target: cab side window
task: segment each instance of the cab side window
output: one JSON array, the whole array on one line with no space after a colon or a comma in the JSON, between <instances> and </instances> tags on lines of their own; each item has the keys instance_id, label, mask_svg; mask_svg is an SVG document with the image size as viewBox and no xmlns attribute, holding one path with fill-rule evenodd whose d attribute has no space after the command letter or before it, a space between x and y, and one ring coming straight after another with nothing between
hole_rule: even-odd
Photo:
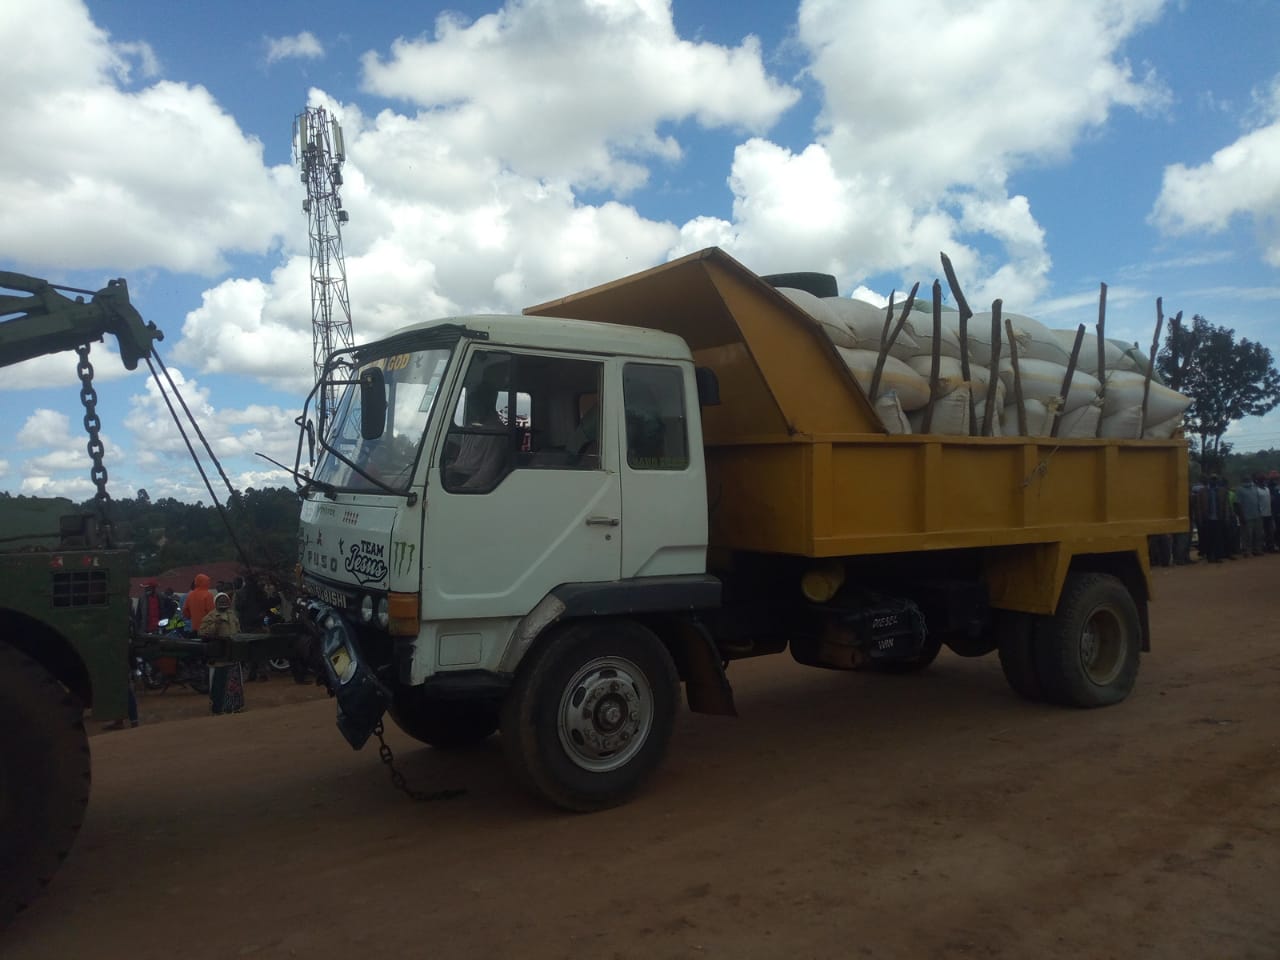
<instances>
[{"instance_id":1,"label":"cab side window","mask_svg":"<svg viewBox=\"0 0 1280 960\"><path fill-rule=\"evenodd\" d=\"M477 352L469 363L458 404L446 439L441 467L443 489L455 493L486 493L495 488L511 470L514 458L516 437L512 412L510 383L513 361L511 354L493 352Z\"/></svg>"},{"instance_id":2,"label":"cab side window","mask_svg":"<svg viewBox=\"0 0 1280 960\"><path fill-rule=\"evenodd\" d=\"M453 493L488 493L514 472L524 470L600 470L602 362L536 354L479 351L471 358L446 440L441 468L443 489Z\"/></svg>"},{"instance_id":3,"label":"cab side window","mask_svg":"<svg viewBox=\"0 0 1280 960\"><path fill-rule=\"evenodd\" d=\"M685 470L690 464L682 371L677 367L655 364L627 363L623 372L623 387L626 427L627 464L634 470Z\"/></svg>"}]
</instances>

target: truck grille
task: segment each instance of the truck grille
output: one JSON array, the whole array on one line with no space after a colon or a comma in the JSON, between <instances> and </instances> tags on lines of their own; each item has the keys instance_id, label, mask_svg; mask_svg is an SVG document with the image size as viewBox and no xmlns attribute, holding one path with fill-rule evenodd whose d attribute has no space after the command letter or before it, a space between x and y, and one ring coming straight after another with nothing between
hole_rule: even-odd
<instances>
[{"instance_id":1,"label":"truck grille","mask_svg":"<svg viewBox=\"0 0 1280 960\"><path fill-rule=\"evenodd\" d=\"M53 574L52 602L54 607L106 606L108 602L108 576L106 571L98 570L85 571L59 572Z\"/></svg>"}]
</instances>

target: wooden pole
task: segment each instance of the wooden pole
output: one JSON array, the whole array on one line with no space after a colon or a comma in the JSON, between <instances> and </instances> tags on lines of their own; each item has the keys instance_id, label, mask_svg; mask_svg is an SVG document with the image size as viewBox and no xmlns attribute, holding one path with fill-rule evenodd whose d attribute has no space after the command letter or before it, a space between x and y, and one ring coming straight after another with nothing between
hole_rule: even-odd
<instances>
[{"instance_id":1,"label":"wooden pole","mask_svg":"<svg viewBox=\"0 0 1280 960\"><path fill-rule=\"evenodd\" d=\"M1102 405L1101 409L1105 409L1106 382L1105 322L1107 287L1106 283L1100 283L1100 289L1097 328L1097 353L1098 357L1097 370L1097 377L1101 385L1099 396L1099 400ZM1102 417L1100 415L1094 436L1101 437Z\"/></svg>"},{"instance_id":2,"label":"wooden pole","mask_svg":"<svg viewBox=\"0 0 1280 960\"><path fill-rule=\"evenodd\" d=\"M918 281L913 287L895 327L887 336L883 332L881 346L873 374L870 393L871 403L875 403L884 366L888 353L904 325L913 307L919 285ZM889 313L886 319L885 330L888 331L889 319L892 315L893 300L891 295L889 307Z\"/></svg>"},{"instance_id":3,"label":"wooden pole","mask_svg":"<svg viewBox=\"0 0 1280 960\"><path fill-rule=\"evenodd\" d=\"M933 412L937 396L938 382L940 371L941 306L941 284L936 278L932 287L933 332L929 386L930 390L929 399L924 412L921 432L925 434L931 433Z\"/></svg>"},{"instance_id":4,"label":"wooden pole","mask_svg":"<svg viewBox=\"0 0 1280 960\"><path fill-rule=\"evenodd\" d=\"M1065 406L1074 375L1085 332L1085 325L1079 324L1077 330L1076 335L1066 372L1060 391L1062 405L1055 415L1050 434L1051 438L1057 438L1062 417L1065 411Z\"/></svg>"},{"instance_id":5,"label":"wooden pole","mask_svg":"<svg viewBox=\"0 0 1280 960\"><path fill-rule=\"evenodd\" d=\"M1139 436L1140 439L1144 438L1146 429L1150 386L1159 346L1159 340L1163 324L1162 298L1158 297L1156 302L1157 320L1144 384Z\"/></svg>"},{"instance_id":6,"label":"wooden pole","mask_svg":"<svg viewBox=\"0 0 1280 960\"><path fill-rule=\"evenodd\" d=\"M956 301L959 312L959 327L961 375L965 383L971 383L971 377L968 350L968 340L967 329L968 321L973 315L961 290L951 261L945 253L940 253L941 259L948 285ZM976 404L970 387L969 404L969 435L974 436L977 429Z\"/></svg>"},{"instance_id":7,"label":"wooden pole","mask_svg":"<svg viewBox=\"0 0 1280 960\"><path fill-rule=\"evenodd\" d=\"M996 299L992 304L992 336L991 365L983 421L982 436L992 436L992 428L993 408L995 404L996 388L999 377L999 369L1001 334L1002 300Z\"/></svg>"},{"instance_id":8,"label":"wooden pole","mask_svg":"<svg viewBox=\"0 0 1280 960\"><path fill-rule=\"evenodd\" d=\"M1026 412L1021 383L1017 345L1011 321L1007 319L1004 322L1010 348L1010 357L1013 374L1014 402L1016 406L1017 422L1019 436L1026 436L1028 432Z\"/></svg>"}]
</instances>

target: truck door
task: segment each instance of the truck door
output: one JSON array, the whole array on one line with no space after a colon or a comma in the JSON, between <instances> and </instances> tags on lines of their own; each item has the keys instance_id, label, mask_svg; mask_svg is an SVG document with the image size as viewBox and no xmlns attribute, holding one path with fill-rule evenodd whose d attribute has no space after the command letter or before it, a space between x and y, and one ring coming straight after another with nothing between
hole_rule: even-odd
<instances>
[{"instance_id":1,"label":"truck door","mask_svg":"<svg viewBox=\"0 0 1280 960\"><path fill-rule=\"evenodd\" d=\"M616 416L608 416L616 401L606 391L606 360L473 346L459 388L451 399L451 419L436 450L428 485L423 558L423 613L431 621L519 617L529 612L551 589L562 583L617 579L621 566L621 503Z\"/></svg>"},{"instance_id":2,"label":"truck door","mask_svg":"<svg viewBox=\"0 0 1280 960\"><path fill-rule=\"evenodd\" d=\"M697 393L691 366L653 361L627 361L621 366L625 425L622 461L623 505L622 577L694 574L705 573L708 522L707 495L700 423L696 409Z\"/></svg>"}]
</instances>

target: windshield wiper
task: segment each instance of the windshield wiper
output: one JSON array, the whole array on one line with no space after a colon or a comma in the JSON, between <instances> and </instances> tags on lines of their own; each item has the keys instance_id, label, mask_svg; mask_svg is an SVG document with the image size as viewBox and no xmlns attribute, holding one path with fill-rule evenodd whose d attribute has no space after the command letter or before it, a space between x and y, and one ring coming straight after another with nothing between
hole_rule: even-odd
<instances>
[{"instance_id":1,"label":"windshield wiper","mask_svg":"<svg viewBox=\"0 0 1280 960\"><path fill-rule=\"evenodd\" d=\"M406 491L398 490L371 474L344 455L322 438L320 442L322 448L330 453L353 470L362 477L384 491L393 495L405 497L409 506L413 506L417 500L417 493L413 491Z\"/></svg>"},{"instance_id":2,"label":"windshield wiper","mask_svg":"<svg viewBox=\"0 0 1280 960\"><path fill-rule=\"evenodd\" d=\"M311 487L318 488L327 498L334 499L337 491L334 486L292 469L262 453L257 451L256 455L268 461L284 470L295 478L302 486L301 492L305 496Z\"/></svg>"}]
</instances>

